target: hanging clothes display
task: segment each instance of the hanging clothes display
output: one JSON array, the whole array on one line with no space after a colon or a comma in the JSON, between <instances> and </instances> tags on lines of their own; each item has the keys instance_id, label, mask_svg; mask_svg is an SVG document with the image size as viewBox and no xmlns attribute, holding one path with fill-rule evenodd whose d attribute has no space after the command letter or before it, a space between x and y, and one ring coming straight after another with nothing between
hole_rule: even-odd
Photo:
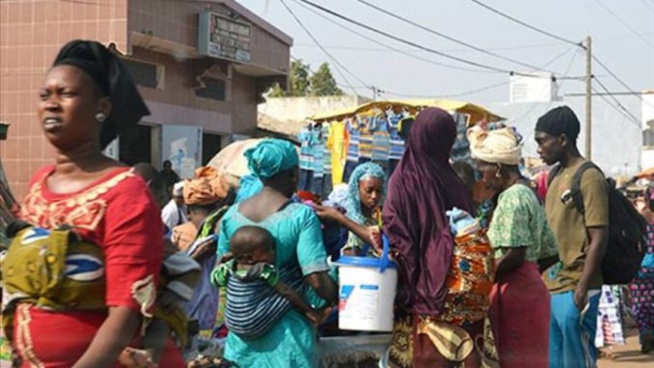
<instances>
[{"instance_id":1,"label":"hanging clothes display","mask_svg":"<svg viewBox=\"0 0 654 368\"><path fill-rule=\"evenodd\" d=\"M480 106L465 102L448 100L416 100L411 102L395 101L373 101L352 109L348 112L339 111L339 115L331 116L324 114L315 117L316 122L309 125L298 135L301 145L300 167L301 169L300 188L325 197L332 187L348 181L352 172L361 163L372 161L385 168L387 175L391 176L405 152L405 142L415 121L415 116L426 106L436 106L450 112L457 124L457 137L453 147L451 159L472 164L466 132L471 124L498 122L504 119Z\"/></svg>"},{"instance_id":2,"label":"hanging clothes display","mask_svg":"<svg viewBox=\"0 0 654 368\"><path fill-rule=\"evenodd\" d=\"M406 117L404 114L396 114L391 111L388 118L389 142L390 142L389 159L387 171L387 176L389 179L403 155L405 150L405 140L401 137L399 133L400 121Z\"/></svg>"},{"instance_id":3,"label":"hanging clothes display","mask_svg":"<svg viewBox=\"0 0 654 368\"><path fill-rule=\"evenodd\" d=\"M371 117L358 117L359 121L359 139L358 158L358 162L360 163L369 162L372 158L372 149L373 133L370 128L372 119Z\"/></svg>"},{"instance_id":4,"label":"hanging clothes display","mask_svg":"<svg viewBox=\"0 0 654 368\"><path fill-rule=\"evenodd\" d=\"M343 175L347 159L348 149L349 134L347 133L346 124L344 121L335 121L330 124L329 131L329 135L326 147L330 150L331 154L332 187L343 182Z\"/></svg>"},{"instance_id":5,"label":"hanging clothes display","mask_svg":"<svg viewBox=\"0 0 654 368\"><path fill-rule=\"evenodd\" d=\"M332 190L332 179L333 161L332 152L328 144L331 133L331 124L325 124L320 125L321 136L320 134L320 144L322 148L322 176L317 176L322 183L319 191L313 192L324 198L330 194Z\"/></svg>"},{"instance_id":6,"label":"hanging clothes display","mask_svg":"<svg viewBox=\"0 0 654 368\"><path fill-rule=\"evenodd\" d=\"M347 158L344 170L343 178L343 182L348 182L351 174L358 164L359 158L359 142L360 138L359 125L359 120L356 118L349 118L346 123L346 130L349 136L349 139L347 153Z\"/></svg>"},{"instance_id":7,"label":"hanging clothes display","mask_svg":"<svg viewBox=\"0 0 654 368\"><path fill-rule=\"evenodd\" d=\"M328 138L330 134L330 124L326 123L316 123L312 122L304 128L298 135L298 139L300 143L300 175L298 185L299 190L311 192L320 196L328 195L332 187L332 153L327 144Z\"/></svg>"},{"instance_id":8,"label":"hanging clothes display","mask_svg":"<svg viewBox=\"0 0 654 368\"><path fill-rule=\"evenodd\" d=\"M452 116L457 125L457 136L454 145L453 145L451 157L453 161L464 161L472 165L472 160L470 152L470 144L467 138L468 120L468 116L463 114L458 113L454 113Z\"/></svg>"},{"instance_id":9,"label":"hanging clothes display","mask_svg":"<svg viewBox=\"0 0 654 368\"><path fill-rule=\"evenodd\" d=\"M372 161L376 163L387 171L390 154L390 139L388 119L385 113L375 116L371 121L372 123L370 129L373 133L372 142Z\"/></svg>"}]
</instances>

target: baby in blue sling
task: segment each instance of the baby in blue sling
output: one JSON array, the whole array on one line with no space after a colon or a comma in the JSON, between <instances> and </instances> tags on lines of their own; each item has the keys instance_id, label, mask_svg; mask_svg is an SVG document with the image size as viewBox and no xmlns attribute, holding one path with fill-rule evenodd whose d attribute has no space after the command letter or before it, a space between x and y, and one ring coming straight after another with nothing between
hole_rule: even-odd
<instances>
[{"instance_id":1,"label":"baby in blue sling","mask_svg":"<svg viewBox=\"0 0 654 368\"><path fill-rule=\"evenodd\" d=\"M328 315L323 311L317 311L306 302L302 294L304 284L299 267L292 269L279 269L275 267L275 243L271 234L264 228L253 226L243 226L235 232L230 242L230 252L212 272L211 281L213 285L227 288L227 302L225 314L226 324L230 331L245 339L253 339L264 335L290 308L294 307L318 326ZM296 280L287 284L284 280Z\"/></svg>"}]
</instances>

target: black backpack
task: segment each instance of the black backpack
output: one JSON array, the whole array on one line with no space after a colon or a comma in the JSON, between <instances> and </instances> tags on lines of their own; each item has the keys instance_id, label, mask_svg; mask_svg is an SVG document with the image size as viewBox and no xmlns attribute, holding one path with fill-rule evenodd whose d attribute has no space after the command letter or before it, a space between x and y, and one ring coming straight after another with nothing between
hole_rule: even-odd
<instances>
[{"instance_id":1,"label":"black backpack","mask_svg":"<svg viewBox=\"0 0 654 368\"><path fill-rule=\"evenodd\" d=\"M606 182L607 187L609 211L609 224L608 228L609 236L607 249L601 265L604 284L611 285L620 285L630 283L638 272L646 251L647 222L621 192L616 189L616 182L609 177ZM585 211L583 199L580 187L583 173L589 169L596 169L602 171L593 163L589 161L582 164L573 176L573 183L569 193L576 207L583 215ZM554 178L561 172L562 168L559 164L550 172L548 180L548 188Z\"/></svg>"}]
</instances>

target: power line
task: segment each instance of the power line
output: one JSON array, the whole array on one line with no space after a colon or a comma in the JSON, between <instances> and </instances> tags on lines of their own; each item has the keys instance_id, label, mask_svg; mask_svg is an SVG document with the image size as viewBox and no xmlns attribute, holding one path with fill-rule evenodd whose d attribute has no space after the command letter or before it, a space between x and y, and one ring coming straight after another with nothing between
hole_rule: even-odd
<instances>
[{"instance_id":1,"label":"power line","mask_svg":"<svg viewBox=\"0 0 654 368\"><path fill-rule=\"evenodd\" d=\"M326 49L335 50L345 50L371 52L383 52L392 51L406 53L424 52L421 50L417 50L413 48L401 49L390 49L386 47L381 48L369 47L334 45L323 45ZM495 51L508 51L517 50L540 49L547 47L560 46L562 42L548 42L548 43L508 46L497 46L485 48L486 50ZM612 42L637 37L654 34L651 30L650 32L640 32L635 35L631 33L612 37L593 39L594 44L605 42ZM325 19L344 28L346 27L338 23L318 12L316 10L294 0L300 5L320 16ZM447 48L438 50L442 52L471 52L475 51L467 48ZM293 47L318 47L313 43L294 43Z\"/></svg>"},{"instance_id":2,"label":"power line","mask_svg":"<svg viewBox=\"0 0 654 368\"><path fill-rule=\"evenodd\" d=\"M298 0L293 0L298 4L304 7L304 8L331 23L334 24L340 28L347 30L359 37L384 47L385 48L398 53L402 55L435 65L458 70L480 73L494 73L484 70L474 69L441 63L436 61L408 53L404 50L399 49L356 31L355 30L328 17L322 13Z\"/></svg>"},{"instance_id":3,"label":"power line","mask_svg":"<svg viewBox=\"0 0 654 368\"><path fill-rule=\"evenodd\" d=\"M469 91L460 93L437 96L430 96L412 95L392 92L386 91L381 91L389 94L402 97L413 98L451 98L458 97L475 94L481 92L509 84L511 80L507 80L502 82L496 83L483 87ZM565 55L575 47L568 48L562 53L556 56L542 66L545 67L551 64ZM564 75L558 79L564 80L568 79L567 76L570 70L576 55L576 52L575 52L572 59L569 64ZM540 69L543 67L534 67Z\"/></svg>"},{"instance_id":4,"label":"power line","mask_svg":"<svg viewBox=\"0 0 654 368\"><path fill-rule=\"evenodd\" d=\"M643 98L640 94L636 92L632 89L607 66L603 63L594 55L591 55L592 59L596 62L607 72L619 83L626 89L630 92L635 95L642 101L648 105L652 107L654 107L654 105L653 105Z\"/></svg>"},{"instance_id":5,"label":"power line","mask_svg":"<svg viewBox=\"0 0 654 368\"><path fill-rule=\"evenodd\" d=\"M520 65L529 68L536 69L538 68L533 65L498 54L455 38L438 31L432 29L397 14L384 9L365 0L356 0L359 2L382 13L409 24L422 30L440 37L455 43L469 48L487 55ZM548 70L555 75L556 73Z\"/></svg>"},{"instance_id":6,"label":"power line","mask_svg":"<svg viewBox=\"0 0 654 368\"><path fill-rule=\"evenodd\" d=\"M632 122L637 125L641 128L640 120L637 118L627 109L622 104L614 95L609 94L609 98L610 96L615 102L619 108L618 112L620 110L621 110L628 115ZM598 78L594 78L594 79L597 83L604 91L608 93L609 91L606 87ZM606 102L606 98L604 95L600 95L600 97L604 99Z\"/></svg>"},{"instance_id":7,"label":"power line","mask_svg":"<svg viewBox=\"0 0 654 368\"><path fill-rule=\"evenodd\" d=\"M523 114L519 117L512 120L516 121L520 121L532 113L539 105L534 103L533 106ZM577 49L572 53L572 57L569 62L564 75L568 75L577 56ZM533 129L523 141L527 141L532 139L535 132ZM554 101L551 99L545 110L545 111L549 111ZM565 78L558 87L562 88L565 81ZM575 46L571 46L567 51L569 51L575 48ZM545 87L541 93L541 94L545 91Z\"/></svg>"},{"instance_id":8,"label":"power line","mask_svg":"<svg viewBox=\"0 0 654 368\"><path fill-rule=\"evenodd\" d=\"M336 68L339 73L349 87L354 93L356 96L356 90L352 86L348 79L346 78L344 73L339 69L339 66L345 70L352 75L346 68L334 57L324 48L296 15L290 7L286 3L284 0L279 0L282 4L300 26L307 34L320 48L326 56L336 63ZM361 84L368 85L356 76L355 77Z\"/></svg>"},{"instance_id":9,"label":"power line","mask_svg":"<svg viewBox=\"0 0 654 368\"><path fill-rule=\"evenodd\" d=\"M652 42L641 35L635 30L625 21L606 5L601 1L603 0L598 0L596 3L613 17L618 21L626 28L639 38L645 43L651 47L654 47L654 44Z\"/></svg>"},{"instance_id":10,"label":"power line","mask_svg":"<svg viewBox=\"0 0 654 368\"><path fill-rule=\"evenodd\" d=\"M488 48L487 50L513 50L534 49L561 45L561 42L552 42L550 43L536 44L517 46L495 47ZM382 48L366 47L349 46L335 45L323 45L326 49L343 50L363 51L378 52L389 51L387 47ZM454 49L440 49L441 52L467 52L474 51L467 48L458 48ZM293 47L315 47L315 44L305 43L295 43ZM416 50L412 48L399 49L398 52L406 53L415 52L420 52L423 50ZM631 34L629 37L633 37Z\"/></svg>"},{"instance_id":11,"label":"power line","mask_svg":"<svg viewBox=\"0 0 654 368\"><path fill-rule=\"evenodd\" d=\"M602 92L594 94L592 95L596 96L605 95L624 96L645 95L654 94L654 92L649 93L647 92L642 92L644 93L639 92L627 91L612 91L608 92ZM584 93L569 93L564 95L564 96L575 97L581 97L587 95Z\"/></svg>"},{"instance_id":12,"label":"power line","mask_svg":"<svg viewBox=\"0 0 654 368\"><path fill-rule=\"evenodd\" d=\"M406 44L449 59L457 61L461 63L496 72L510 74L511 71L475 62L447 54L399 37L380 30L352 19L341 14L307 0L297 0L331 15L368 30L394 40L398 42Z\"/></svg>"},{"instance_id":13,"label":"power line","mask_svg":"<svg viewBox=\"0 0 654 368\"><path fill-rule=\"evenodd\" d=\"M639 122L637 122L633 121L632 117L626 114L619 108L615 105L606 97L608 95L598 92L596 88L593 87L593 91L596 91L595 95L596 95L602 98L605 102L608 105L616 111L626 119L626 121L637 126L641 129L642 129L642 127Z\"/></svg>"},{"instance_id":14,"label":"power line","mask_svg":"<svg viewBox=\"0 0 654 368\"><path fill-rule=\"evenodd\" d=\"M576 42L556 35L536 27L524 22L494 8L489 6L482 2L477 0L468 0L490 11L514 22L521 25L534 31L558 40L567 43L584 48L585 48L581 42Z\"/></svg>"},{"instance_id":15,"label":"power line","mask_svg":"<svg viewBox=\"0 0 654 368\"><path fill-rule=\"evenodd\" d=\"M380 91L383 93L401 97L410 98L449 98L460 97L474 94L506 85L510 84L510 81L504 81L502 82L496 83L483 87L469 91L454 94L442 95L438 96L416 95L412 95L399 93L388 91Z\"/></svg>"}]
</instances>

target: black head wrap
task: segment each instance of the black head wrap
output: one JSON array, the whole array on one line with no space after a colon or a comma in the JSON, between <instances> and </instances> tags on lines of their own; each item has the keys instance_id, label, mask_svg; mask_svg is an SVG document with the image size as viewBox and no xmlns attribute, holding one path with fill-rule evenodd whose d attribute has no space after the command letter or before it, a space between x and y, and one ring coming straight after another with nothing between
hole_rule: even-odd
<instances>
[{"instance_id":1,"label":"black head wrap","mask_svg":"<svg viewBox=\"0 0 654 368\"><path fill-rule=\"evenodd\" d=\"M101 135L101 145L103 149L119 135L140 121L142 117L151 114L137 89L129 71L117 56L100 43L93 41L74 40L68 43L61 49L52 66L69 65L81 69L93 79L102 94L109 96L112 104L112 111L103 124Z\"/></svg>"},{"instance_id":2,"label":"black head wrap","mask_svg":"<svg viewBox=\"0 0 654 368\"><path fill-rule=\"evenodd\" d=\"M535 130L555 136L559 136L564 134L572 141L576 141L580 132L580 123L573 110L566 106L562 106L560 107L554 108L538 119Z\"/></svg>"}]
</instances>

